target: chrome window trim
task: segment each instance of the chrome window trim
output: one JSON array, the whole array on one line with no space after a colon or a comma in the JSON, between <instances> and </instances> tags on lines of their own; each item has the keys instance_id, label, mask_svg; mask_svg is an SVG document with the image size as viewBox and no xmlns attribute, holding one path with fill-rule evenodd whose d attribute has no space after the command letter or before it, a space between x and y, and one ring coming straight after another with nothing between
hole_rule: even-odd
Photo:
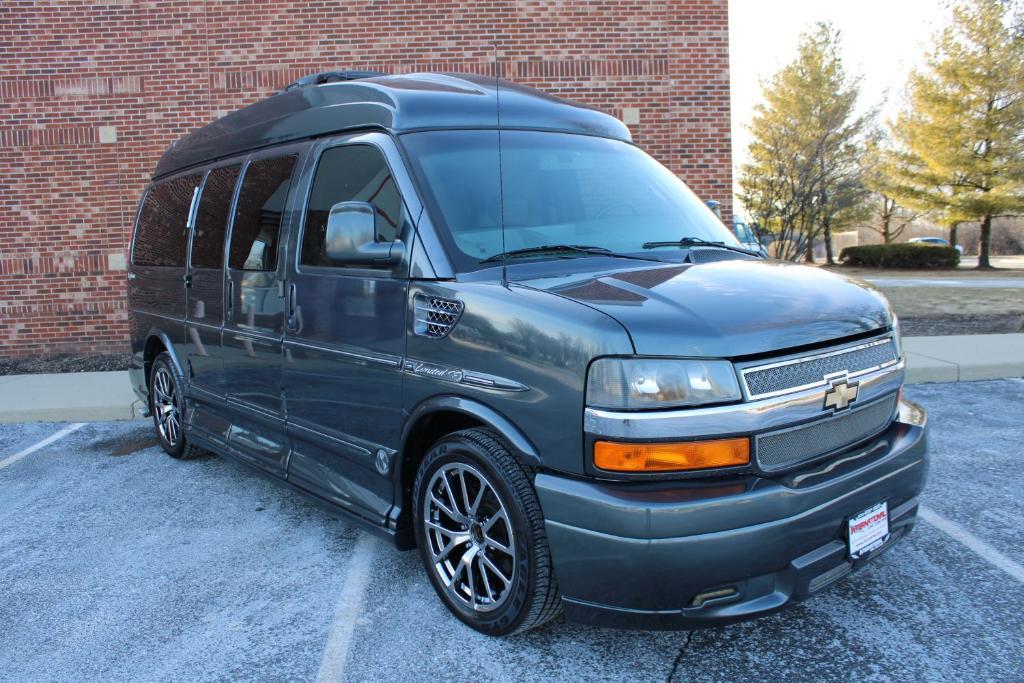
<instances>
[{"instance_id":1,"label":"chrome window trim","mask_svg":"<svg viewBox=\"0 0 1024 683\"><path fill-rule=\"evenodd\" d=\"M823 386L760 400L714 407L632 412L586 408L584 412L584 429L589 435L625 440L666 439L697 439L741 435L750 435L777 430L819 420L829 415L824 411L824 399L827 387ZM899 390L903 383L905 363L901 360L894 365L859 375L859 396L855 406L863 405Z\"/></svg>"},{"instance_id":2,"label":"chrome window trim","mask_svg":"<svg viewBox=\"0 0 1024 683\"><path fill-rule=\"evenodd\" d=\"M886 344L892 345L896 359L892 361L861 370L844 373L847 378L854 379L902 363L893 336L889 335L884 338L865 343L833 349L826 352L800 356L780 361L741 367L742 390L747 400L756 400L791 394L814 388L827 386L830 379L839 373L823 376L821 380L806 384L773 392L757 394L750 394L747 379L748 374L775 368L812 362L821 359L850 353L869 348Z\"/></svg>"}]
</instances>

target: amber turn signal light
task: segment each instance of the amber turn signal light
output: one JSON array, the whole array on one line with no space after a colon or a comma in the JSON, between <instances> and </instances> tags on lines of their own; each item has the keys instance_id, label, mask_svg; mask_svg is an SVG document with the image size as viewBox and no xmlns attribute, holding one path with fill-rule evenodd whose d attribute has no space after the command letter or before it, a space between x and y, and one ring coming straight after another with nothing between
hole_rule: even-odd
<instances>
[{"instance_id":1,"label":"amber turn signal light","mask_svg":"<svg viewBox=\"0 0 1024 683\"><path fill-rule=\"evenodd\" d=\"M749 464L750 458L750 445L748 437L705 441L662 443L628 443L597 441L594 445L594 464L599 469L618 472L659 472L706 469Z\"/></svg>"}]
</instances>

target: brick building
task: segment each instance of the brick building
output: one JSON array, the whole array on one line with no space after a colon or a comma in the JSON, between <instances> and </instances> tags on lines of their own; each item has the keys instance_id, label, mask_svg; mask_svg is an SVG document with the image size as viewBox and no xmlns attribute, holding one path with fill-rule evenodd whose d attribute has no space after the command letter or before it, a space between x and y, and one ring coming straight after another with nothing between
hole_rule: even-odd
<instances>
[{"instance_id":1,"label":"brick building","mask_svg":"<svg viewBox=\"0 0 1024 683\"><path fill-rule=\"evenodd\" d=\"M725 217L730 214L731 174L727 0L633 0L379 1L366 2L247 0L110 0L106 2L6 0L0 7L0 356L120 352L126 349L125 254L138 198L158 158L171 141L223 114L268 95L304 74L340 68L374 69L395 73L418 71L470 71L493 75L496 43L501 72L506 78L608 111L628 123L638 144L686 180L701 197L721 200Z\"/></svg>"}]
</instances>

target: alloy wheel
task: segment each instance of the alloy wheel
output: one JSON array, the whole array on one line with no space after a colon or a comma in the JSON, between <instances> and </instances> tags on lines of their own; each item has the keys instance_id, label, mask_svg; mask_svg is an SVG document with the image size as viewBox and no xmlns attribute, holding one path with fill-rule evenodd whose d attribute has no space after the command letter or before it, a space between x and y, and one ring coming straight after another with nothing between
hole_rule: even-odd
<instances>
[{"instance_id":1,"label":"alloy wheel","mask_svg":"<svg viewBox=\"0 0 1024 683\"><path fill-rule=\"evenodd\" d=\"M514 533L506 507L495 488L479 470L465 463L455 462L444 465L432 475L423 504L422 523L434 570L448 592L460 604L476 612L489 612L501 606L510 596L516 569L516 554Z\"/></svg>"},{"instance_id":2,"label":"alloy wheel","mask_svg":"<svg viewBox=\"0 0 1024 683\"><path fill-rule=\"evenodd\" d=\"M154 395L153 402L154 413L157 426L161 436L172 449L178 444L181 434L180 410L178 404L175 383L170 371L165 367L157 367L152 383Z\"/></svg>"}]
</instances>

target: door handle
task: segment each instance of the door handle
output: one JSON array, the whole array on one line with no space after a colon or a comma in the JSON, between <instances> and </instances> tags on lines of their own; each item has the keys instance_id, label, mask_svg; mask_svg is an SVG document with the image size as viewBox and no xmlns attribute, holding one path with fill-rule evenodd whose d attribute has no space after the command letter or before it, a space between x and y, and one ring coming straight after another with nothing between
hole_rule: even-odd
<instances>
[{"instance_id":1,"label":"door handle","mask_svg":"<svg viewBox=\"0 0 1024 683\"><path fill-rule=\"evenodd\" d=\"M188 274L184 275L184 286L189 289L192 285L192 276L191 274Z\"/></svg>"},{"instance_id":2,"label":"door handle","mask_svg":"<svg viewBox=\"0 0 1024 683\"><path fill-rule=\"evenodd\" d=\"M287 330L293 332L297 330L296 312L297 304L297 288L295 283L290 283L288 288L287 307Z\"/></svg>"},{"instance_id":3,"label":"door handle","mask_svg":"<svg viewBox=\"0 0 1024 683\"><path fill-rule=\"evenodd\" d=\"M226 308L227 312L227 317L230 319L232 316L234 305L234 282L231 278L228 281Z\"/></svg>"}]
</instances>

